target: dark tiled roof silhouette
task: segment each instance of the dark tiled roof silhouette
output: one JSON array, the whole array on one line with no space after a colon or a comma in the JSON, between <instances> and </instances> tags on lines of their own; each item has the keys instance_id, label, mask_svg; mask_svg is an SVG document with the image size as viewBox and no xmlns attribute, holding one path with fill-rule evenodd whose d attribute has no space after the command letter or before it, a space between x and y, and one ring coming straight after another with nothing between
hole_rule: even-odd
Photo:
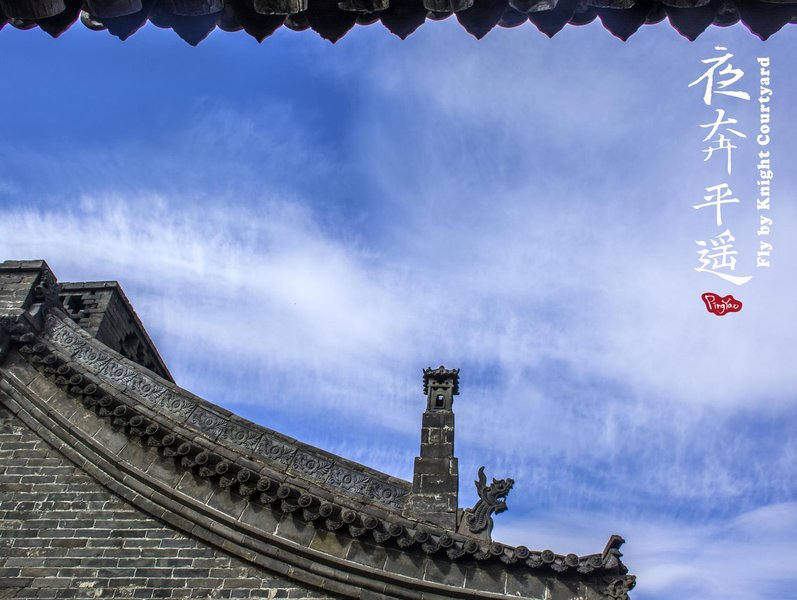
<instances>
[{"instance_id":1,"label":"dark tiled roof silhouette","mask_svg":"<svg viewBox=\"0 0 797 600\"><path fill-rule=\"evenodd\" d=\"M453 18L472 36L480 39L496 27L512 28L529 22L550 38L566 26L585 25L597 19L616 37L626 40L643 26L667 21L684 37L694 40L711 25L725 27L741 22L759 38L765 39L797 19L797 0L425 0L26 0L0 0L0 28L7 24L20 29L40 28L56 38L79 19L88 28L109 33L123 40L131 36L148 22L160 28L171 29L191 45L197 45L217 28L227 32L244 31L260 42L282 27L297 31L311 30L334 43L357 26L380 23L392 33L404 39L426 22Z\"/></svg>"}]
</instances>

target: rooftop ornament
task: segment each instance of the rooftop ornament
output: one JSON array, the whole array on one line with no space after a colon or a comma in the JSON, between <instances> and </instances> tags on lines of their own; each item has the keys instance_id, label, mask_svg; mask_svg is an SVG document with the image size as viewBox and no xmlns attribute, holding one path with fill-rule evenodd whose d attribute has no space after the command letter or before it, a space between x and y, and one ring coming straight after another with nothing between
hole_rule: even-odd
<instances>
[{"instance_id":1,"label":"rooftop ornament","mask_svg":"<svg viewBox=\"0 0 797 600\"><path fill-rule=\"evenodd\" d=\"M465 510L463 521L460 525L460 531L464 533L465 525L471 534L479 534L484 538L490 540L493 523L492 515L501 513L507 510L506 499L514 484L514 480L510 478L498 480L494 478L492 485L488 485L483 465L478 472L478 480L474 481L479 499L473 508Z\"/></svg>"}]
</instances>

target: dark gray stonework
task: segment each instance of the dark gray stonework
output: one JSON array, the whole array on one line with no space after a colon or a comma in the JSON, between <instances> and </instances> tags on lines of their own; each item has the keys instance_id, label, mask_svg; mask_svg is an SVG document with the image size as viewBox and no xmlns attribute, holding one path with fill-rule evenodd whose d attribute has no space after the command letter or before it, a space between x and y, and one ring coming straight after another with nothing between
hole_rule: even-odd
<instances>
[{"instance_id":1,"label":"dark gray stonework","mask_svg":"<svg viewBox=\"0 0 797 600\"><path fill-rule=\"evenodd\" d=\"M217 596L245 597L255 588L260 596L307 595L311 589L336 598L525 598L539 600L625 600L635 581L620 560L622 539L613 535L603 552L579 557L504 545L473 529L466 513L457 528L457 479L452 402L458 391L458 372L443 368L424 371L427 406L423 417L421 450L412 484L307 445L250 422L193 395L109 347L63 311L56 280L43 261L0 263L0 405L2 412L0 503L5 507L3 539L23 539L0 546L5 586L21 597L71 597L81 595L140 597ZM145 569L159 569L158 559L181 559L180 551L198 548L205 559L218 559L220 566L172 566L172 578L186 582L176 587ZM497 513L511 483L481 485L486 508L474 507L473 514ZM240 578L223 574L227 568L248 569ZM85 548L96 548L100 555L80 555ZM122 538L121 548L100 544ZM101 567L93 561L107 558L113 562ZM128 558L144 561L137 567L127 562Z\"/></svg>"},{"instance_id":2,"label":"dark gray stonework","mask_svg":"<svg viewBox=\"0 0 797 600\"><path fill-rule=\"evenodd\" d=\"M405 514L413 517L432 522L445 529L456 530L458 506L458 462L454 455L454 428L453 397L459 393L459 371L446 369L442 366L437 369L424 369L423 389L427 397L427 407L422 417L420 455L415 459L412 492Z\"/></svg>"},{"instance_id":3,"label":"dark gray stonework","mask_svg":"<svg viewBox=\"0 0 797 600\"><path fill-rule=\"evenodd\" d=\"M65 312L85 331L110 348L136 363L147 368L167 380L173 381L172 377L122 289L116 281L84 283L64 283L60 285L60 298Z\"/></svg>"},{"instance_id":4,"label":"dark gray stonework","mask_svg":"<svg viewBox=\"0 0 797 600\"><path fill-rule=\"evenodd\" d=\"M515 482L511 478L498 480L493 478L492 483L488 484L483 465L478 472L478 478L475 482L477 492L479 499L473 508L464 510L458 524L460 533L466 534L474 534L485 540L491 540L491 535L493 524L492 514L499 514L507 509L506 498Z\"/></svg>"},{"instance_id":5,"label":"dark gray stonework","mask_svg":"<svg viewBox=\"0 0 797 600\"><path fill-rule=\"evenodd\" d=\"M278 577L165 525L109 491L53 449L0 404L0 598L326 598L328 594L303 588L287 579Z\"/></svg>"}]
</instances>

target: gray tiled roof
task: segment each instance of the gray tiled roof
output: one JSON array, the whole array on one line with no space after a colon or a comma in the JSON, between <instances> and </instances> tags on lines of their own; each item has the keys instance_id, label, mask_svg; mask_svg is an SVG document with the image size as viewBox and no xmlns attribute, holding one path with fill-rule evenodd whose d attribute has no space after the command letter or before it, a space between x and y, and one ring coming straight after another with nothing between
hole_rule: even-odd
<instances>
[{"instance_id":1,"label":"gray tiled roof","mask_svg":"<svg viewBox=\"0 0 797 600\"><path fill-rule=\"evenodd\" d=\"M195 46L216 28L229 32L244 31L261 42L282 26L295 31L312 30L334 43L357 25L380 23L403 40L428 20L455 18L468 33L480 39L497 26L506 28L517 27L529 21L546 35L553 36L567 25L585 25L597 19L616 37L625 40L645 25L667 20L682 35L693 41L711 25L723 27L740 22L761 39L766 39L789 23L797 22L797 0L400 0L205 0L0 0L0 28L7 24L20 29L40 28L56 38L79 19L92 30L105 31L124 40L149 22L158 27L171 29L187 42Z\"/></svg>"}]
</instances>

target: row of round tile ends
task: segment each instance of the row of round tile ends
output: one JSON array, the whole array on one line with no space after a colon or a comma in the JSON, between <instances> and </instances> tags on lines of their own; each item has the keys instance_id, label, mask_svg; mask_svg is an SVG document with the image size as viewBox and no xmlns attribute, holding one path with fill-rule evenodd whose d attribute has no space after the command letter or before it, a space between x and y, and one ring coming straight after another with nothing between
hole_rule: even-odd
<instances>
[{"instance_id":1,"label":"row of round tile ends","mask_svg":"<svg viewBox=\"0 0 797 600\"><path fill-rule=\"evenodd\" d=\"M417 543L425 553L432 554L444 550L451 560L470 554L477 560L498 559L507 564L523 561L531 568L547 566L558 573L571 569L586 573L611 567L600 554L581 557L574 554L558 555L549 550L534 553L524 546L511 547L495 542L485 544L442 530L436 532L413 523L403 524L382 519L327 501L294 486L227 459L214 451L211 443L207 448L174 433L130 406L106 394L101 384L87 373L80 372L64 358L29 332L14 336L20 345L19 351L40 371L72 395L80 399L85 407L96 411L99 416L110 419L114 427L124 428L128 436L139 438L149 447L158 447L164 459L174 459L182 468L194 470L201 478L210 480L219 488L228 489L243 497L256 499L265 505L277 504L282 513L291 513L309 522L319 522L332 532L346 526L350 537L357 538L370 532L376 542L382 544L392 539L404 550Z\"/></svg>"},{"instance_id":2,"label":"row of round tile ends","mask_svg":"<svg viewBox=\"0 0 797 600\"><path fill-rule=\"evenodd\" d=\"M78 19L93 30L106 30L121 39L126 39L149 21L158 27L172 29L189 44L196 45L217 28L226 31L246 31L260 42L282 26L297 31L311 29L332 42L337 41L356 25L366 25L380 21L390 31L403 39L428 20L442 20L454 15L466 31L480 39L496 26L511 28L529 21L548 36L552 36L566 25L585 25L599 18L607 30L624 41L643 25L657 23L667 18L679 33L693 40L710 25L727 26L741 21L754 33L764 40L795 19L795 3L788 1L761 0L391 0L238 0L0 0L0 27L7 22L19 29L39 27L54 36L60 35Z\"/></svg>"}]
</instances>

